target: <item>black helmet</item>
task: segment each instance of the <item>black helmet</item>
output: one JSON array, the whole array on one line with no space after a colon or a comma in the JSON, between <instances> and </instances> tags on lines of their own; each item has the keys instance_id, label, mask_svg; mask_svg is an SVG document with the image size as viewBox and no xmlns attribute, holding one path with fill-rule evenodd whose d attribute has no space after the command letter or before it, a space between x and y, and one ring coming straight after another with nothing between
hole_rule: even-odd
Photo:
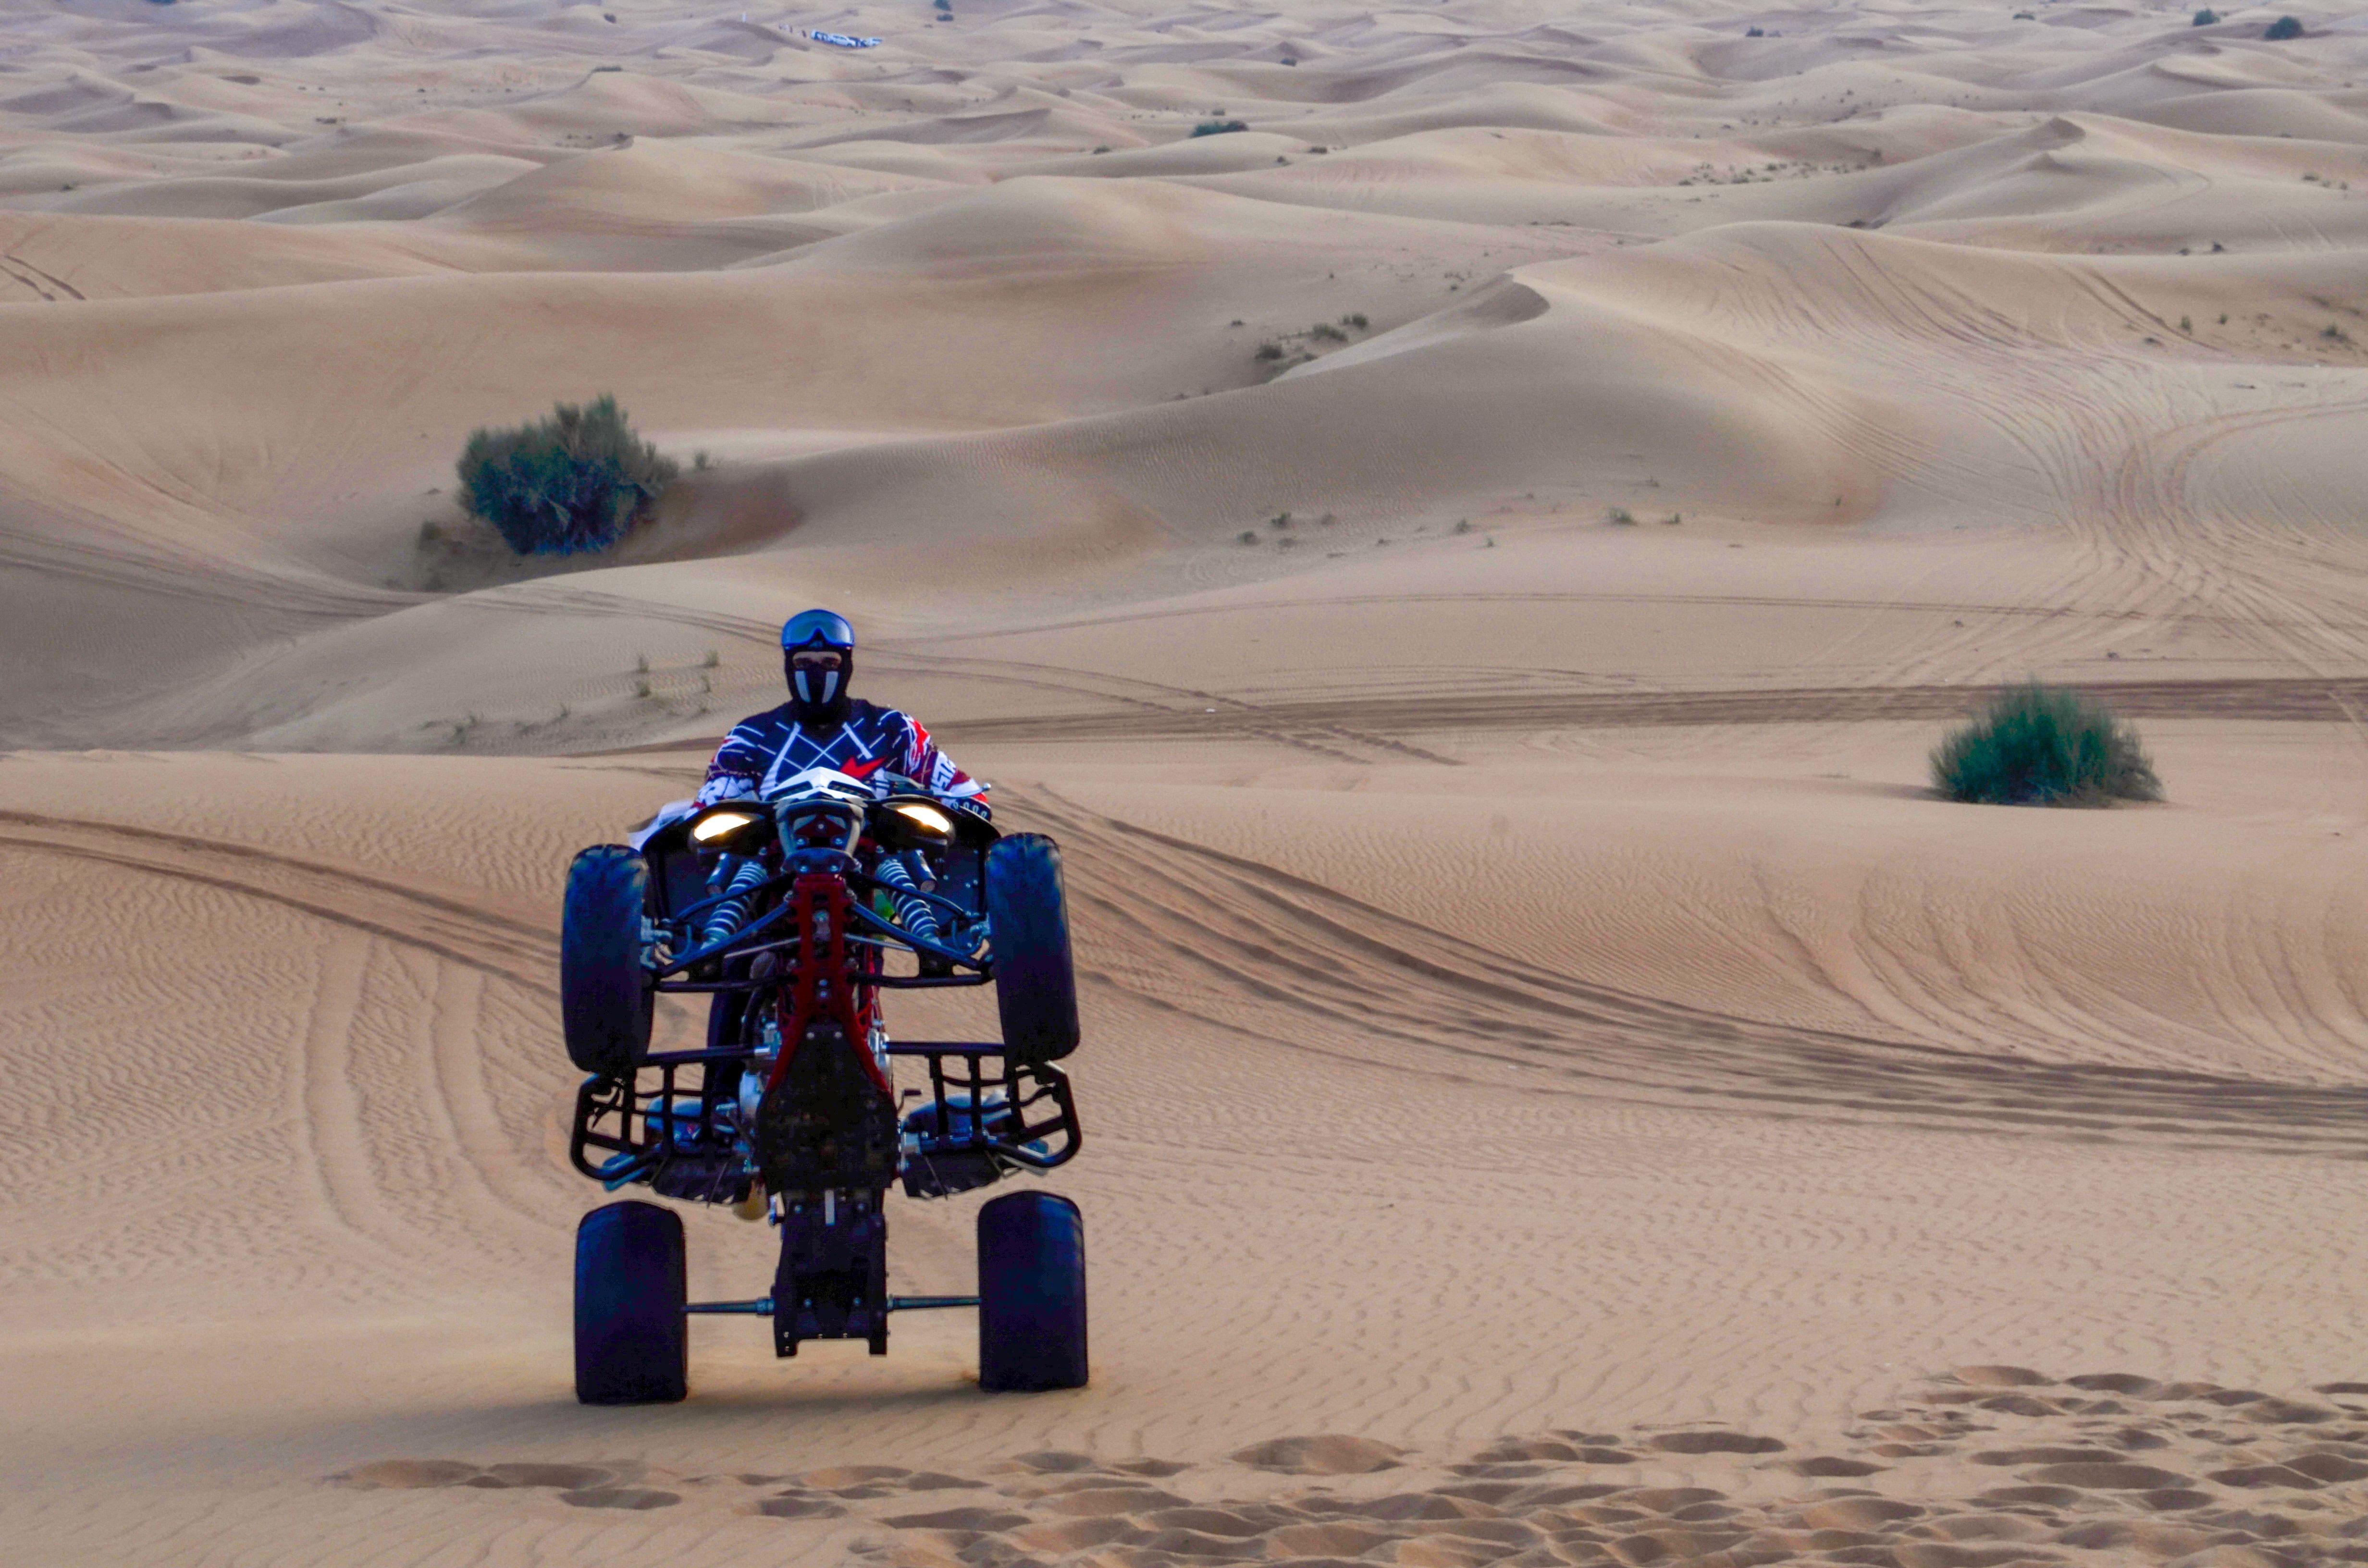
<instances>
[{"instance_id":1,"label":"black helmet","mask_svg":"<svg viewBox=\"0 0 2368 1568\"><path fill-rule=\"evenodd\" d=\"M845 720L848 682L851 678L855 644L853 628L841 615L817 608L799 613L784 623L781 633L785 676L799 722L837 723Z\"/></svg>"}]
</instances>

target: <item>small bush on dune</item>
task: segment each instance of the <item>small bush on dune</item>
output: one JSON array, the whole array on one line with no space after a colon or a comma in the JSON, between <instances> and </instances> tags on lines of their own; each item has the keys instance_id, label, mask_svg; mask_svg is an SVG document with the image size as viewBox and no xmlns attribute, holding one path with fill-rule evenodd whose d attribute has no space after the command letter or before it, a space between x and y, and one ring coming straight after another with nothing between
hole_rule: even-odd
<instances>
[{"instance_id":1,"label":"small bush on dune","mask_svg":"<svg viewBox=\"0 0 2368 1568\"><path fill-rule=\"evenodd\" d=\"M1192 138L1219 134L1246 131L1249 129L1246 122L1236 119L1227 120L1212 120L1200 123L1190 132Z\"/></svg>"},{"instance_id":2,"label":"small bush on dune","mask_svg":"<svg viewBox=\"0 0 2368 1568\"><path fill-rule=\"evenodd\" d=\"M586 405L557 404L551 417L508 430L480 428L472 433L457 465L463 504L471 514L491 524L517 554L564 554L602 551L614 545L678 473L678 466L635 436L613 397L605 394Z\"/></svg>"},{"instance_id":3,"label":"small bush on dune","mask_svg":"<svg viewBox=\"0 0 2368 1568\"><path fill-rule=\"evenodd\" d=\"M2282 41L2302 37L2304 33L2304 28L2298 18L2292 16L2283 16L2271 23L2262 36L2266 40Z\"/></svg>"},{"instance_id":4,"label":"small bush on dune","mask_svg":"<svg viewBox=\"0 0 2368 1568\"><path fill-rule=\"evenodd\" d=\"M2214 25L2221 20L2219 15L2207 7L2197 11L2192 17L2192 26L2200 27Z\"/></svg>"},{"instance_id":5,"label":"small bush on dune","mask_svg":"<svg viewBox=\"0 0 2368 1568\"><path fill-rule=\"evenodd\" d=\"M2108 709L2076 693L2032 683L2003 692L1973 722L1948 735L1930 756L1935 785L1950 800L1972 803L2099 806L2114 800L2159 801L2162 787L2134 730Z\"/></svg>"}]
</instances>

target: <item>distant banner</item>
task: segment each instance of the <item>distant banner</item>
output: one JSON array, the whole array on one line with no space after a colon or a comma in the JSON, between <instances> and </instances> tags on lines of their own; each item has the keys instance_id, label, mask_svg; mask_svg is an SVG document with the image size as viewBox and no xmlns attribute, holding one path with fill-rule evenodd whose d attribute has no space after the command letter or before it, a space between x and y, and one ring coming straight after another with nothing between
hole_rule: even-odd
<instances>
[{"instance_id":1,"label":"distant banner","mask_svg":"<svg viewBox=\"0 0 2368 1568\"><path fill-rule=\"evenodd\" d=\"M883 40L880 38L860 38L831 32L814 31L806 35L816 41L846 49L867 49L879 46Z\"/></svg>"}]
</instances>

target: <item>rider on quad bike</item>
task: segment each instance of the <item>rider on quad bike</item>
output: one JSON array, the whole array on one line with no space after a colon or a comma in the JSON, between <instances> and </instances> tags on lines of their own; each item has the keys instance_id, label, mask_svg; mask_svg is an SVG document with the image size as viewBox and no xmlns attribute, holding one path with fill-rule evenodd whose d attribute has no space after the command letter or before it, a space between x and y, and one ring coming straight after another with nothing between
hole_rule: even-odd
<instances>
[{"instance_id":1,"label":"rider on quad bike","mask_svg":"<svg viewBox=\"0 0 2368 1568\"><path fill-rule=\"evenodd\" d=\"M791 700L738 724L718 748L696 799L670 803L625 843L590 846L571 863L561 926L561 1017L569 1058L582 1072L568 1147L571 1165L611 1191L641 1185L673 1201L729 1206L776 1229L780 1255L768 1296L694 1303L685 1293L682 1223L675 1211L632 1198L592 1210L577 1229L576 1346L578 1398L599 1403L678 1400L688 1392L687 1317L706 1314L768 1316L780 1357L812 1340L858 1339L884 1355L892 1312L976 1306L982 1389L1074 1389L1087 1381L1082 1224L1075 1203L1049 1191L1011 1192L979 1208L979 1290L973 1297L889 1293L884 1200L896 1186L910 1199L941 1199L1068 1162L1081 1137L1062 1060L1080 1040L1059 849L1046 835L1001 832L973 781L907 715L849 697L855 635L844 617L817 608L791 617L781 637ZM992 987L997 1039L892 1040L880 1002L892 990ZM656 1004L665 996L709 1002L705 1043L653 1044Z\"/></svg>"},{"instance_id":2,"label":"rider on quad bike","mask_svg":"<svg viewBox=\"0 0 2368 1568\"><path fill-rule=\"evenodd\" d=\"M711 762L694 804L700 810L728 801L761 799L781 781L814 768L830 768L862 781L883 770L916 783L946 804L991 820L985 785L971 778L936 746L926 728L905 713L849 697L856 638L849 621L834 611L813 608L786 620L780 637L790 701L743 721L726 736ZM728 857L714 874L713 891L732 895L708 916L704 934L712 941L740 925L750 912L744 893L766 878L762 865ZM928 892L921 867L893 858L882 867L883 881ZM937 936L939 922L928 904L906 899L901 911L922 935Z\"/></svg>"},{"instance_id":3,"label":"rider on quad bike","mask_svg":"<svg viewBox=\"0 0 2368 1568\"><path fill-rule=\"evenodd\" d=\"M770 784L814 767L827 767L860 779L884 767L911 779L939 798L986 816L985 786L972 779L936 747L926 729L905 713L848 697L855 653L854 631L843 616L817 608L794 615L783 626L780 638L791 701L744 721L726 736L711 763L696 803L701 808L729 800L760 797Z\"/></svg>"}]
</instances>

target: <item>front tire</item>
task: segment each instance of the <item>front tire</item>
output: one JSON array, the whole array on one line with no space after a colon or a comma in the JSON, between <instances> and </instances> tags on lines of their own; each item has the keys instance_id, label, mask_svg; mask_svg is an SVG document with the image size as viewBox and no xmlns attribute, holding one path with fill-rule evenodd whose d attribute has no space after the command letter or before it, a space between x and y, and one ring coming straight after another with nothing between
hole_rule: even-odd
<instances>
[{"instance_id":1,"label":"front tire","mask_svg":"<svg viewBox=\"0 0 2368 1568\"><path fill-rule=\"evenodd\" d=\"M614 1076L630 1073L646 1052L652 1031L655 991L643 964L642 938L649 889L648 866L639 854L622 846L598 846L580 851L569 868L564 908L560 968L563 1030L570 1059L584 1072Z\"/></svg>"},{"instance_id":2,"label":"front tire","mask_svg":"<svg viewBox=\"0 0 2368 1568\"><path fill-rule=\"evenodd\" d=\"M608 1205L584 1215L577 1231L575 1300L575 1387L579 1403L606 1405L680 1402L688 1392L687 1299L684 1233L679 1214L654 1204L629 1199Z\"/></svg>"},{"instance_id":3,"label":"front tire","mask_svg":"<svg viewBox=\"0 0 2368 1568\"><path fill-rule=\"evenodd\" d=\"M1021 1061L1039 1063L1059 1060L1073 1051L1080 1040L1075 975L1059 851L1053 839L1039 834L1006 835L988 848L985 871L986 911L999 1016L1006 1051Z\"/></svg>"},{"instance_id":4,"label":"front tire","mask_svg":"<svg viewBox=\"0 0 2368 1568\"><path fill-rule=\"evenodd\" d=\"M1006 1195L983 1205L977 1219L979 1279L980 1386L986 1392L1037 1392L1084 1387L1088 1380L1087 1324L1082 1216L1075 1202L1053 1193L1031 1191Z\"/></svg>"}]
</instances>

